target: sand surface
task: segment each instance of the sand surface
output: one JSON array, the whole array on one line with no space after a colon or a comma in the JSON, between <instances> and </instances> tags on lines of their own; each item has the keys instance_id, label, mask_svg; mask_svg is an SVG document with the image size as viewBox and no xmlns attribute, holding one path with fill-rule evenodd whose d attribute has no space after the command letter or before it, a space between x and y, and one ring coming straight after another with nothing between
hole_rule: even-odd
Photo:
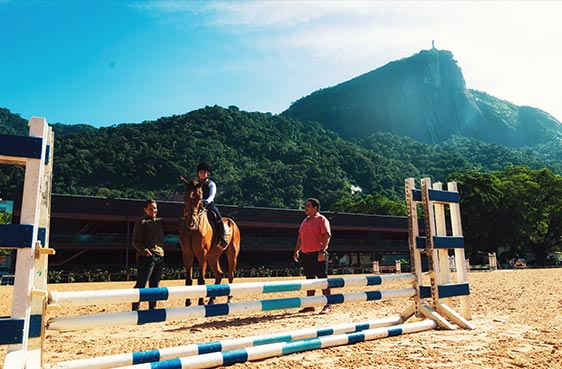
<instances>
[{"instance_id":1,"label":"sand surface","mask_svg":"<svg viewBox=\"0 0 562 369\"><path fill-rule=\"evenodd\" d=\"M432 330L354 344L299 353L230 366L234 368L312 368L316 369L353 368L562 368L562 268L554 269L532 269L469 273L473 316L472 323L476 325L476 330ZM335 305L331 314L320 317L317 313L299 314L295 310L184 320L133 326L114 327L52 334L47 335L44 351L44 362L48 364L102 355L125 353L248 336L284 332L305 328L330 326L335 324L366 321L400 313L412 304L407 298ZM63 307L57 311L49 311L49 316L105 313L129 310L129 304L99 306ZM90 290L131 288L134 282L113 282L109 283L86 283L49 285L51 291ZM10 315L12 287L0 286L0 316ZM302 292L269 294L267 298L302 296ZM159 307L182 307L182 301L171 300L161 303ZM239 296L238 301L263 298L256 295ZM182 281L163 281L164 286L182 285ZM5 349L4 345L0 350L0 368L4 364ZM253 282L264 279L242 279L237 282Z\"/></svg>"}]
</instances>

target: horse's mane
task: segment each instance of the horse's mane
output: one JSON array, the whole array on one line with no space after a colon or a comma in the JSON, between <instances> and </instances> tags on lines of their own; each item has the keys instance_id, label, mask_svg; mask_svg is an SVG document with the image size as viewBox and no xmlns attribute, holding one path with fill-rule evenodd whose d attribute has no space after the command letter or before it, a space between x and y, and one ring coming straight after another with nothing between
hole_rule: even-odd
<instances>
[{"instance_id":1,"label":"horse's mane","mask_svg":"<svg viewBox=\"0 0 562 369\"><path fill-rule=\"evenodd\" d=\"M192 179L188 180L183 177L180 177L181 181L184 183L185 187L185 191L187 192L191 191L196 188L196 186L198 183L199 182L194 179Z\"/></svg>"}]
</instances>

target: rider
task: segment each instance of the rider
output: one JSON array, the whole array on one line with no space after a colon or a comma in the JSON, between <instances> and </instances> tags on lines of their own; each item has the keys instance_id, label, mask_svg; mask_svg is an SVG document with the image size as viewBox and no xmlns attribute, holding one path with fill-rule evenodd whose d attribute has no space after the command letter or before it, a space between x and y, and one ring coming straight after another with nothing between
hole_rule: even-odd
<instances>
[{"instance_id":1,"label":"rider","mask_svg":"<svg viewBox=\"0 0 562 369\"><path fill-rule=\"evenodd\" d=\"M222 221L222 217L217 207L214 202L214 198L216 194L217 188L215 182L209 179L210 166L205 162L201 162L197 167L197 172L200 183L203 183L202 187L203 193L203 198L202 200L207 209L211 210L216 216L218 236L220 245L224 247L228 244L228 232L227 225Z\"/></svg>"}]
</instances>

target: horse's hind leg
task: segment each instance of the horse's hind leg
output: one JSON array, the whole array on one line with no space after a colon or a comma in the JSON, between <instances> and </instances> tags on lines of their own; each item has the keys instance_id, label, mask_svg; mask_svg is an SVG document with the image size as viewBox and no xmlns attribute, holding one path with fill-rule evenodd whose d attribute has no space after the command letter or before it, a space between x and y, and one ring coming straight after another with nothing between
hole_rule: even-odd
<instances>
[{"instance_id":1,"label":"horse's hind leg","mask_svg":"<svg viewBox=\"0 0 562 369\"><path fill-rule=\"evenodd\" d=\"M233 283L237 262L237 257L238 251L234 246L236 245L231 245L231 246L228 251L227 249L228 265L228 283L231 284ZM233 296L229 294L228 299L228 303L232 302Z\"/></svg>"}]
</instances>

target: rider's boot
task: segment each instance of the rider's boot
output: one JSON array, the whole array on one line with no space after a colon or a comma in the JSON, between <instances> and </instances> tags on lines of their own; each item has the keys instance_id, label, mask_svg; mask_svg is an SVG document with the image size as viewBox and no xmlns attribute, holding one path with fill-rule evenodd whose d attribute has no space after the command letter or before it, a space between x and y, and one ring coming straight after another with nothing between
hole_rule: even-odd
<instances>
[{"instance_id":1,"label":"rider's boot","mask_svg":"<svg viewBox=\"0 0 562 369\"><path fill-rule=\"evenodd\" d=\"M228 244L228 238L229 230L227 224L221 220L218 225L217 230L218 228L219 243L222 247L226 247Z\"/></svg>"}]
</instances>

